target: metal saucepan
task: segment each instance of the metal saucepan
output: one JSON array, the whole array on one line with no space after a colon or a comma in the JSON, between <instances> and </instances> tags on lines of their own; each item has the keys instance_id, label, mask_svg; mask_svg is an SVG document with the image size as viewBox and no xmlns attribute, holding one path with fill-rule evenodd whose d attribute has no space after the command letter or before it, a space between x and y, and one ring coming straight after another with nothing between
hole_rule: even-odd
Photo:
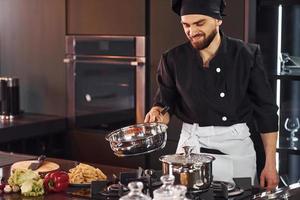
<instances>
[{"instance_id":1,"label":"metal saucepan","mask_svg":"<svg viewBox=\"0 0 300 200\"><path fill-rule=\"evenodd\" d=\"M215 159L214 157L209 155L203 154L196 154L190 153L194 147L186 146L182 148L184 148L185 152L184 154L180 154L166 155L160 157L160 161L162 161L162 170L164 175L169 174L173 174L175 177L175 184L179 184L184 185L191 191L203 191L209 189L210 186L213 179L212 172L212 163Z\"/></svg>"},{"instance_id":2,"label":"metal saucepan","mask_svg":"<svg viewBox=\"0 0 300 200\"><path fill-rule=\"evenodd\" d=\"M167 125L161 123L155 122L150 123L142 123L121 128L112 132L106 136L106 140L110 141L110 146L114 153L116 155L120 157L131 156L139 155L149 153L165 147L167 139ZM167 105L159 112L162 117L169 109Z\"/></svg>"}]
</instances>

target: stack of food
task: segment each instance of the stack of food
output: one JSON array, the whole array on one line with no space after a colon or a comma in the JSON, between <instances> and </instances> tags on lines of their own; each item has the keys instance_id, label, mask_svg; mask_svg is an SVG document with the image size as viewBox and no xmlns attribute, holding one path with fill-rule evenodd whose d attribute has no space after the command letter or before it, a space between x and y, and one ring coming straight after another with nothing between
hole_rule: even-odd
<instances>
[{"instance_id":1,"label":"stack of food","mask_svg":"<svg viewBox=\"0 0 300 200\"><path fill-rule=\"evenodd\" d=\"M106 180L107 178L107 176L99 169L86 164L80 163L80 164L73 168L69 170L69 180L71 184L89 184L93 181L102 180Z\"/></svg>"}]
</instances>

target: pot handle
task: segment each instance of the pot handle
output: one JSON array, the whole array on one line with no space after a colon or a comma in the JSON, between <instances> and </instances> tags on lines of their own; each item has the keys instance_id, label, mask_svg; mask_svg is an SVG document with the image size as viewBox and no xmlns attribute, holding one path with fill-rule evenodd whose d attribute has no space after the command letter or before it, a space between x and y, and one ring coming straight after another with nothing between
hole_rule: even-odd
<instances>
[{"instance_id":1,"label":"pot handle","mask_svg":"<svg viewBox=\"0 0 300 200\"><path fill-rule=\"evenodd\" d=\"M184 154L186 158L189 158L191 154L192 151L194 150L195 146L184 146L182 147L184 150Z\"/></svg>"},{"instance_id":2,"label":"pot handle","mask_svg":"<svg viewBox=\"0 0 300 200\"><path fill-rule=\"evenodd\" d=\"M167 106L163 107L164 108L160 111L160 115L164 116L170 109L170 107L168 106Z\"/></svg>"}]
</instances>

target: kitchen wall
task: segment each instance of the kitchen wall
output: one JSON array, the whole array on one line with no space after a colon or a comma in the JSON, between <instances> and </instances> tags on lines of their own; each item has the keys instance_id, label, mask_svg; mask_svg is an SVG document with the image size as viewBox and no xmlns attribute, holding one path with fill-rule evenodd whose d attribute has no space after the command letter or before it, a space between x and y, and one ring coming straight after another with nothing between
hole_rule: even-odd
<instances>
[{"instance_id":1,"label":"kitchen wall","mask_svg":"<svg viewBox=\"0 0 300 200\"><path fill-rule=\"evenodd\" d=\"M65 80L66 74L65 66L62 61L64 57L64 37L66 33L67 20L77 13L83 19L82 13L73 11L67 18L66 9L68 2L69 4L68 9L77 7L70 3L75 2L79 3L84 1L77 0L28 0L24 1L20 0L0 0L0 69L1 75L15 76L20 78L21 86L21 107L24 111L29 112L60 115L64 116L66 112L66 84ZM151 47L151 74L150 94L148 98L152 99L153 93L156 90L155 77L156 66L159 60L160 54L167 49L179 43L185 39L183 32L176 30L181 29L178 17L170 11L170 1L166 0L162 1L156 0L151 0L148 4L153 12L150 19ZM230 0L226 9L227 17L225 18L223 26L225 31L229 35L243 39L244 37L244 1L236 0ZM171 23L164 23L164 12L167 17L173 18ZM72 23L69 23L68 28L71 34L76 29ZM91 12L96 12L94 8L88 5L86 0L84 6L91 9ZM94 3L105 2L105 0L93 0ZM135 0L127 0L129 5L131 3L136 3ZM76 33L79 34L89 34L89 32ZM117 23L112 23L111 26L115 27ZM147 3L139 3L140 6ZM99 18L99 11L96 16ZM132 16L132 12L127 14ZM140 31L141 27L136 30ZM140 16L144 16L141 12Z\"/></svg>"},{"instance_id":2,"label":"kitchen wall","mask_svg":"<svg viewBox=\"0 0 300 200\"><path fill-rule=\"evenodd\" d=\"M64 53L65 19L65 2L61 0L0 0L0 64L1 76L12 76L20 78L20 91L21 107L25 112L29 112L60 115L64 117L66 108L65 68L63 63Z\"/></svg>"}]
</instances>

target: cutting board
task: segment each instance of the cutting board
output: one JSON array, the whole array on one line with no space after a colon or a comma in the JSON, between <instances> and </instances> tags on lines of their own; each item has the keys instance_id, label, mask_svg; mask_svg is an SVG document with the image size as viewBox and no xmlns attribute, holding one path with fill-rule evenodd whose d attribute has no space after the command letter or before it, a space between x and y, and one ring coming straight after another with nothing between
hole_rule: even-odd
<instances>
[{"instance_id":1,"label":"cutting board","mask_svg":"<svg viewBox=\"0 0 300 200\"><path fill-rule=\"evenodd\" d=\"M61 167L56 163L48 161L44 161L43 165L41 166L36 170L33 170L41 174L44 174L53 171L57 170ZM21 161L14 163L11 167L11 171L15 170L16 169L28 169L29 165L33 162L37 162L33 160L28 160L26 161Z\"/></svg>"}]
</instances>

